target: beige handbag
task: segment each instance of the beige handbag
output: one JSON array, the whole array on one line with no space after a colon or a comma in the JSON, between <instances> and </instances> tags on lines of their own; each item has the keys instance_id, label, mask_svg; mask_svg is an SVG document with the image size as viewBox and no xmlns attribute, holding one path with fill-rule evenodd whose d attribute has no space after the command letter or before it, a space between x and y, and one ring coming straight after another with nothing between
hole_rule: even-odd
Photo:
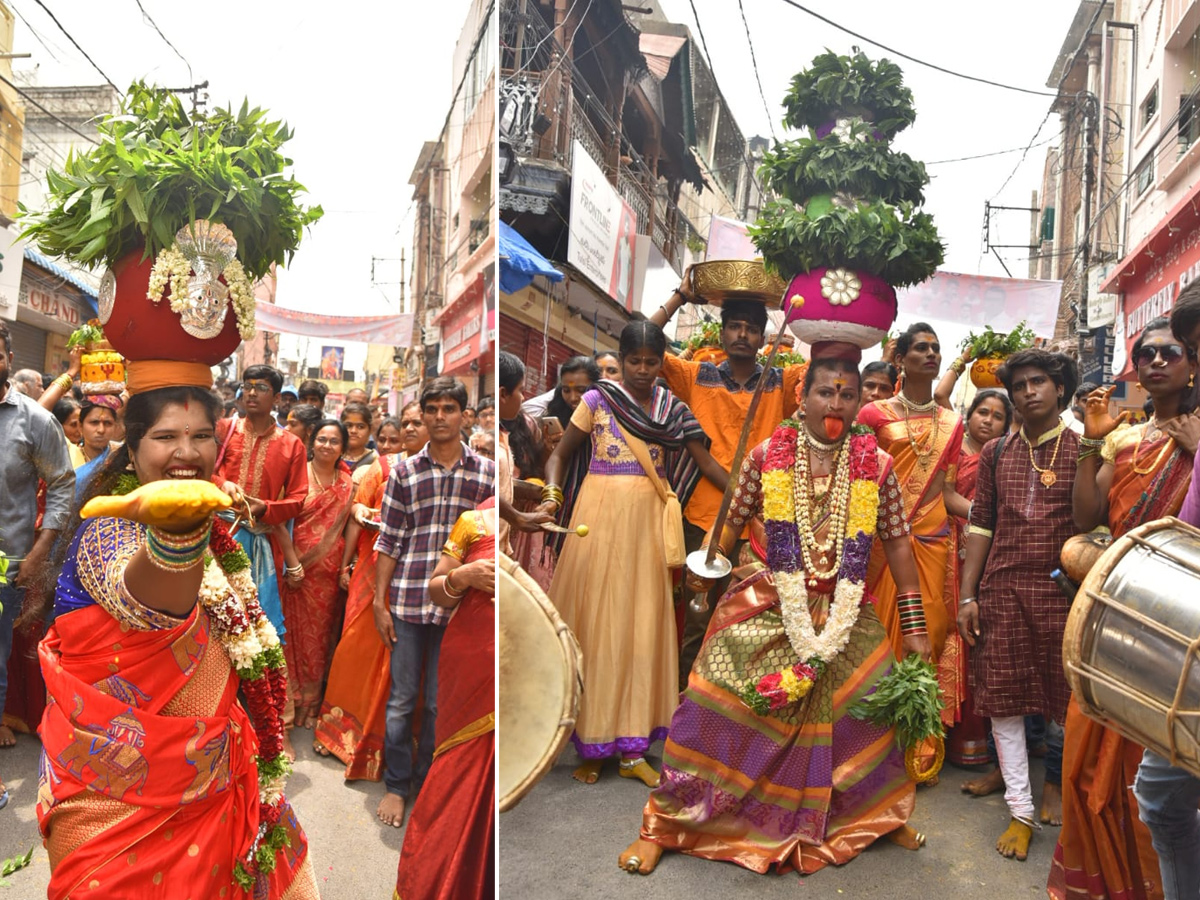
<instances>
[{"instance_id":1,"label":"beige handbag","mask_svg":"<svg viewBox=\"0 0 1200 900\"><path fill-rule=\"evenodd\" d=\"M667 568L680 568L684 566L686 557L682 511L681 505L676 494L658 475L646 443L624 429L622 435L633 454L654 485L664 503L662 523Z\"/></svg>"}]
</instances>

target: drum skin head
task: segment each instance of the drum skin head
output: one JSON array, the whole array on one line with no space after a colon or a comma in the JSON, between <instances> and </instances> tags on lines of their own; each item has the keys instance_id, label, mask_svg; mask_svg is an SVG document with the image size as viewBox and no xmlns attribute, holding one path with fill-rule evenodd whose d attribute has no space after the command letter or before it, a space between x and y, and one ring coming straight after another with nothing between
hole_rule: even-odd
<instances>
[{"instance_id":1,"label":"drum skin head","mask_svg":"<svg viewBox=\"0 0 1200 900\"><path fill-rule=\"evenodd\" d=\"M501 813L511 809L552 766L572 733L579 703L581 658L577 642L537 583L510 558L498 553L499 684L499 696L497 788Z\"/></svg>"}]
</instances>

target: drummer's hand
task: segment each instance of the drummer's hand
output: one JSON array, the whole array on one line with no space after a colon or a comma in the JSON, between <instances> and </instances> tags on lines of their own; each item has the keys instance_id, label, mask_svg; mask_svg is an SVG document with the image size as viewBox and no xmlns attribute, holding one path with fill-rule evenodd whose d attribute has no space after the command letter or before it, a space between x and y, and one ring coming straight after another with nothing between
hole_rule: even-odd
<instances>
[{"instance_id":1,"label":"drummer's hand","mask_svg":"<svg viewBox=\"0 0 1200 900\"><path fill-rule=\"evenodd\" d=\"M1161 430L1174 440L1183 449L1189 454L1194 456L1200 441L1200 416L1195 412L1188 414L1180 415L1160 423Z\"/></svg>"},{"instance_id":2,"label":"drummer's hand","mask_svg":"<svg viewBox=\"0 0 1200 900\"><path fill-rule=\"evenodd\" d=\"M515 519L510 523L514 529L521 532L530 533L542 531L541 527L542 523L554 523L555 517L550 513L545 511L542 506L535 510L528 512L517 511Z\"/></svg>"},{"instance_id":3,"label":"drummer's hand","mask_svg":"<svg viewBox=\"0 0 1200 900\"><path fill-rule=\"evenodd\" d=\"M454 580L456 588L463 583L473 588L488 593L494 593L495 587L496 570L494 557L480 559L464 565L454 570Z\"/></svg>"},{"instance_id":4,"label":"drummer's hand","mask_svg":"<svg viewBox=\"0 0 1200 900\"><path fill-rule=\"evenodd\" d=\"M1114 419L1109 411L1109 397L1115 389L1115 385L1106 388L1099 388L1089 394L1085 401L1084 434L1086 438L1094 440L1103 439L1120 425L1129 419L1131 413L1127 410L1122 411L1118 417Z\"/></svg>"},{"instance_id":5,"label":"drummer's hand","mask_svg":"<svg viewBox=\"0 0 1200 900\"><path fill-rule=\"evenodd\" d=\"M216 512L231 507L232 501L228 495L211 482L197 479L180 480L163 479L148 483L125 495L106 495L93 498L80 511L82 517L112 516L127 519L171 532L184 533L197 527Z\"/></svg>"},{"instance_id":6,"label":"drummer's hand","mask_svg":"<svg viewBox=\"0 0 1200 900\"><path fill-rule=\"evenodd\" d=\"M378 633L385 644L390 650L396 642L396 635L386 597L381 598L377 596L373 603L373 613Z\"/></svg>"},{"instance_id":7,"label":"drummer's hand","mask_svg":"<svg viewBox=\"0 0 1200 900\"><path fill-rule=\"evenodd\" d=\"M905 656L914 653L918 654L923 661L928 662L931 660L932 647L927 633L922 635L905 635L902 640L902 649Z\"/></svg>"},{"instance_id":8,"label":"drummer's hand","mask_svg":"<svg viewBox=\"0 0 1200 900\"><path fill-rule=\"evenodd\" d=\"M957 621L959 634L969 647L975 647L976 639L980 633L978 609L978 604L975 600L959 606Z\"/></svg>"}]
</instances>

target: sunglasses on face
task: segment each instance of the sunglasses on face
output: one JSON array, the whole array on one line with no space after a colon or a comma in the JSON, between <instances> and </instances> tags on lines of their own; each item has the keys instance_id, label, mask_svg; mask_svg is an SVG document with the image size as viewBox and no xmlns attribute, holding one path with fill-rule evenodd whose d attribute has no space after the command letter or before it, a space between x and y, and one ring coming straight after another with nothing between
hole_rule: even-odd
<instances>
[{"instance_id":1,"label":"sunglasses on face","mask_svg":"<svg viewBox=\"0 0 1200 900\"><path fill-rule=\"evenodd\" d=\"M1141 347L1133 357L1134 364L1138 366L1147 366L1152 364L1160 355L1165 364L1169 365L1178 362L1186 357L1186 351L1181 345L1172 343L1163 345L1152 346L1148 345Z\"/></svg>"}]
</instances>

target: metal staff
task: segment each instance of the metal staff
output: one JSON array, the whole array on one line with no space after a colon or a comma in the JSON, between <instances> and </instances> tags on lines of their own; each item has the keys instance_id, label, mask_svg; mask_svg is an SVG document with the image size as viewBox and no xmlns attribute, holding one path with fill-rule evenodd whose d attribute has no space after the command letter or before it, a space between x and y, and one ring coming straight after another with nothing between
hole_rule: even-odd
<instances>
[{"instance_id":1,"label":"metal staff","mask_svg":"<svg viewBox=\"0 0 1200 900\"><path fill-rule=\"evenodd\" d=\"M771 369L781 343L790 310L785 294L780 306L785 310L785 316L775 336L749 406L730 469L730 477L714 525L713 535L707 548L694 551L686 557L686 564L689 571L704 579L717 580L726 576L733 569L728 560L717 561L716 556L723 530L737 485L755 415ZM694 612L702 612L708 608L705 595L696 593L689 605Z\"/></svg>"}]
</instances>

